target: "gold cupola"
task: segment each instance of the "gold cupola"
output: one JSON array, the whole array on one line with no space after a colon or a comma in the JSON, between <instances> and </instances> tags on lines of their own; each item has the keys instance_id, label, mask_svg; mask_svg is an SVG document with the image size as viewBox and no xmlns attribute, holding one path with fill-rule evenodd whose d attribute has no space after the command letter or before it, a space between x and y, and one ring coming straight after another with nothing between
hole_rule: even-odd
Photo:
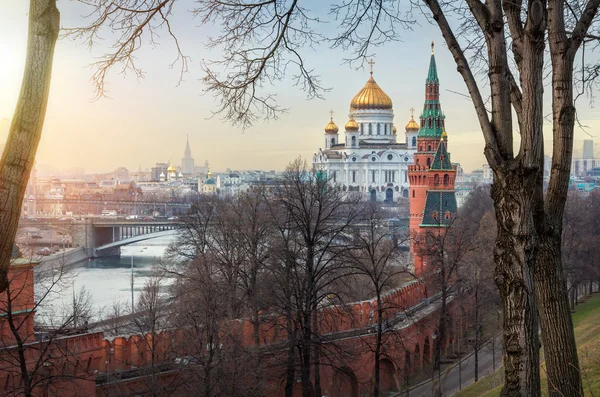
<instances>
[{"instance_id":1,"label":"gold cupola","mask_svg":"<svg viewBox=\"0 0 600 397\"><path fill-rule=\"evenodd\" d=\"M335 123L334 124L333 120L331 116L330 122L325 126L325 133L328 134L337 134L339 130L339 129Z\"/></svg>"},{"instance_id":2,"label":"gold cupola","mask_svg":"<svg viewBox=\"0 0 600 397\"><path fill-rule=\"evenodd\" d=\"M359 126L352 116L351 116L347 123L345 125L345 130L348 131L357 131L359 130Z\"/></svg>"},{"instance_id":3,"label":"gold cupola","mask_svg":"<svg viewBox=\"0 0 600 397\"><path fill-rule=\"evenodd\" d=\"M397 129L395 125L392 127L392 131L394 135L397 135Z\"/></svg>"},{"instance_id":4,"label":"gold cupola","mask_svg":"<svg viewBox=\"0 0 600 397\"><path fill-rule=\"evenodd\" d=\"M371 67L369 79L365 85L352 100L350 106L350 110L380 109L392 109L392 100L378 85L373 78L373 73L372 66L375 62L371 61L369 63Z\"/></svg>"},{"instance_id":5,"label":"gold cupola","mask_svg":"<svg viewBox=\"0 0 600 397\"><path fill-rule=\"evenodd\" d=\"M176 168L174 167L172 163L171 163L167 170L167 172L176 172Z\"/></svg>"},{"instance_id":6,"label":"gold cupola","mask_svg":"<svg viewBox=\"0 0 600 397\"><path fill-rule=\"evenodd\" d=\"M405 131L408 132L418 132L420 128L419 124L414 120L414 108L411 108L411 118L410 120L405 127Z\"/></svg>"}]
</instances>

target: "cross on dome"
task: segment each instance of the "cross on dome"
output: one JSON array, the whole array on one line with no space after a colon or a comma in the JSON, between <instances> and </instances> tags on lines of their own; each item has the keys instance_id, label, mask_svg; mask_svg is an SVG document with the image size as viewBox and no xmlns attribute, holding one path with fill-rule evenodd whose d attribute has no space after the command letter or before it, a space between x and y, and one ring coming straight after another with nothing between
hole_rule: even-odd
<instances>
[{"instance_id":1,"label":"cross on dome","mask_svg":"<svg viewBox=\"0 0 600 397\"><path fill-rule=\"evenodd\" d=\"M373 66L375 63L372 58L368 63L370 66L370 74L373 74Z\"/></svg>"},{"instance_id":2,"label":"cross on dome","mask_svg":"<svg viewBox=\"0 0 600 397\"><path fill-rule=\"evenodd\" d=\"M334 112L335 111L331 110L329 111L330 115L330 119L332 120Z\"/></svg>"},{"instance_id":3,"label":"cross on dome","mask_svg":"<svg viewBox=\"0 0 600 397\"><path fill-rule=\"evenodd\" d=\"M411 118L415 117L414 116L414 111L415 111L414 107L412 107L409 109L411 112Z\"/></svg>"}]
</instances>

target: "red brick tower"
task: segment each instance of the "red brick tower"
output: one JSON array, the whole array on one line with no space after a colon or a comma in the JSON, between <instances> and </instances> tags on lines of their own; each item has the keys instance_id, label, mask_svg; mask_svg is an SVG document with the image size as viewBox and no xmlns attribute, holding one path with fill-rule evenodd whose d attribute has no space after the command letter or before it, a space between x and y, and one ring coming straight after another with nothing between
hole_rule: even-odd
<instances>
[{"instance_id":1,"label":"red brick tower","mask_svg":"<svg viewBox=\"0 0 600 397\"><path fill-rule=\"evenodd\" d=\"M439 83L432 42L432 51L428 73L425 85L426 90L424 107L420 117L420 127L417 139L417 151L414 156L414 165L410 166L408 171L410 186L410 219L411 251L414 262L414 269L417 276L421 274L426 266L426 259L424 243L426 231L439 230L445 230L450 224L456 212L457 207L454 189L456 169L450 162L450 155L447 150L447 135L445 131L445 117L441 109L439 98Z\"/></svg>"}]
</instances>

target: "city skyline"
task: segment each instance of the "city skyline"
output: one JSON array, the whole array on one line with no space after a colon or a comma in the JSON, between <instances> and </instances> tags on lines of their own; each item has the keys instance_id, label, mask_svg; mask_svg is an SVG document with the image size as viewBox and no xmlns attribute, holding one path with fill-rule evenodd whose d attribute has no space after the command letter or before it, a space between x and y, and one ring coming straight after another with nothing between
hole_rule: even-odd
<instances>
[{"instance_id":1,"label":"city skyline","mask_svg":"<svg viewBox=\"0 0 600 397\"><path fill-rule=\"evenodd\" d=\"M288 79L272 88L280 105L290 110L279 119L258 123L245 131L210 115L215 110L213 98L202 94L201 74L199 61L205 57L215 59L219 54L200 50L202 39L209 33L206 28L189 28L187 24L180 24L176 30L185 52L192 56L190 71L178 87L178 70L168 68L174 54L173 44L164 38L157 50L147 46L138 53L139 63L146 72L145 78L139 81L133 76L124 77L114 72L109 76L109 97L93 101L94 87L89 80L93 72L87 67L104 49L96 48L90 53L85 46L68 40L60 40L57 46L52 85L44 130L37 157L38 166L51 165L58 169L83 168L88 172L107 172L121 165L133 170L150 168L156 162L170 159L179 165L188 134L193 155L197 162L209 161L214 169L250 169L281 170L293 159L299 156L309 160L316 149L322 146L323 129L329 120L330 108L337 125L343 125L347 120L350 100L361 88L368 77L368 67L357 70L341 63L345 53L322 46L315 53L305 49L307 62L316 69L326 87L332 88L325 95L326 99L307 101L303 92ZM374 55L374 78L393 100L394 122L400 135L404 133L404 126L410 118L410 107L418 108L422 99L423 70L428 65L430 41L435 40L440 79L445 87L441 94L449 120L447 131L452 140L449 150L466 171L480 168L485 162L481 132L470 99L461 96L467 92L449 52L435 27L425 24L416 31L402 31L402 41L377 48ZM20 87L26 45L27 3L11 1L0 19L0 34L11 39L0 44L0 52L9 55L0 71L0 118L11 118ZM67 27L81 25L82 6L69 4L61 7L61 25ZM582 102L578 110L582 124L587 125L591 133L600 126L600 113ZM575 136L575 152L579 152L583 139L591 138L578 129ZM546 153L551 152L551 141L546 134ZM175 14L180 20L186 16ZM545 131L551 132L549 123Z\"/></svg>"}]
</instances>

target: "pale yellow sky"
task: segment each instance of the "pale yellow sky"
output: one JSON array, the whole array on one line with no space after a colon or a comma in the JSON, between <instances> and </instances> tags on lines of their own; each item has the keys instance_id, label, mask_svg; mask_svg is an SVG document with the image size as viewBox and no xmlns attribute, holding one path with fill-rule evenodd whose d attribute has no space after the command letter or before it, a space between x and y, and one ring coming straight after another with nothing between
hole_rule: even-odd
<instances>
[{"instance_id":1,"label":"pale yellow sky","mask_svg":"<svg viewBox=\"0 0 600 397\"><path fill-rule=\"evenodd\" d=\"M346 123L350 99L362 88L368 77L366 70L355 70L341 64L344 54L324 47L306 51L307 62L316 69L325 85L332 88L324 100L305 101L305 94L287 80L272 88L282 106L291 109L278 120L258 124L244 132L218 119L210 119L214 99L202 94L200 59L217 55L207 53L201 45L206 33L193 27L198 24L183 18L176 32L180 35L184 51L193 58L183 84L177 86L178 72L169 68L174 56L173 45L165 39L157 48L146 47L139 54L138 62L147 72L143 80L114 73L109 78L110 97L93 102L94 92L90 79L92 72L88 66L101 51L90 53L86 47L66 40L59 41L56 50L52 85L43 136L37 156L38 165L61 169L84 167L87 173L109 171L121 165L133 170L149 168L157 162L171 160L179 165L188 133L193 156L198 164L208 160L214 170L235 169L283 169L287 163L299 155L309 159L323 143L323 129L327 122L330 108L335 111L334 119L340 128ZM403 41L377 49L374 77L394 102L395 122L401 138L412 107L421 108L424 98L424 84L429 58L429 42L436 39L436 57L442 89L442 107L446 115L452 160L461 163L466 170L479 169L484 162L482 137L470 100L447 91L467 92L451 57L434 27L425 25L403 35ZM11 118L19 91L24 63L27 27L27 0L7 0L0 18L0 118ZM82 25L81 11L70 2L59 2L62 26ZM585 107L584 118L592 133L600 126L600 116L596 110ZM577 132L577 140L588 138L583 133ZM576 142L576 152L582 143Z\"/></svg>"}]
</instances>

